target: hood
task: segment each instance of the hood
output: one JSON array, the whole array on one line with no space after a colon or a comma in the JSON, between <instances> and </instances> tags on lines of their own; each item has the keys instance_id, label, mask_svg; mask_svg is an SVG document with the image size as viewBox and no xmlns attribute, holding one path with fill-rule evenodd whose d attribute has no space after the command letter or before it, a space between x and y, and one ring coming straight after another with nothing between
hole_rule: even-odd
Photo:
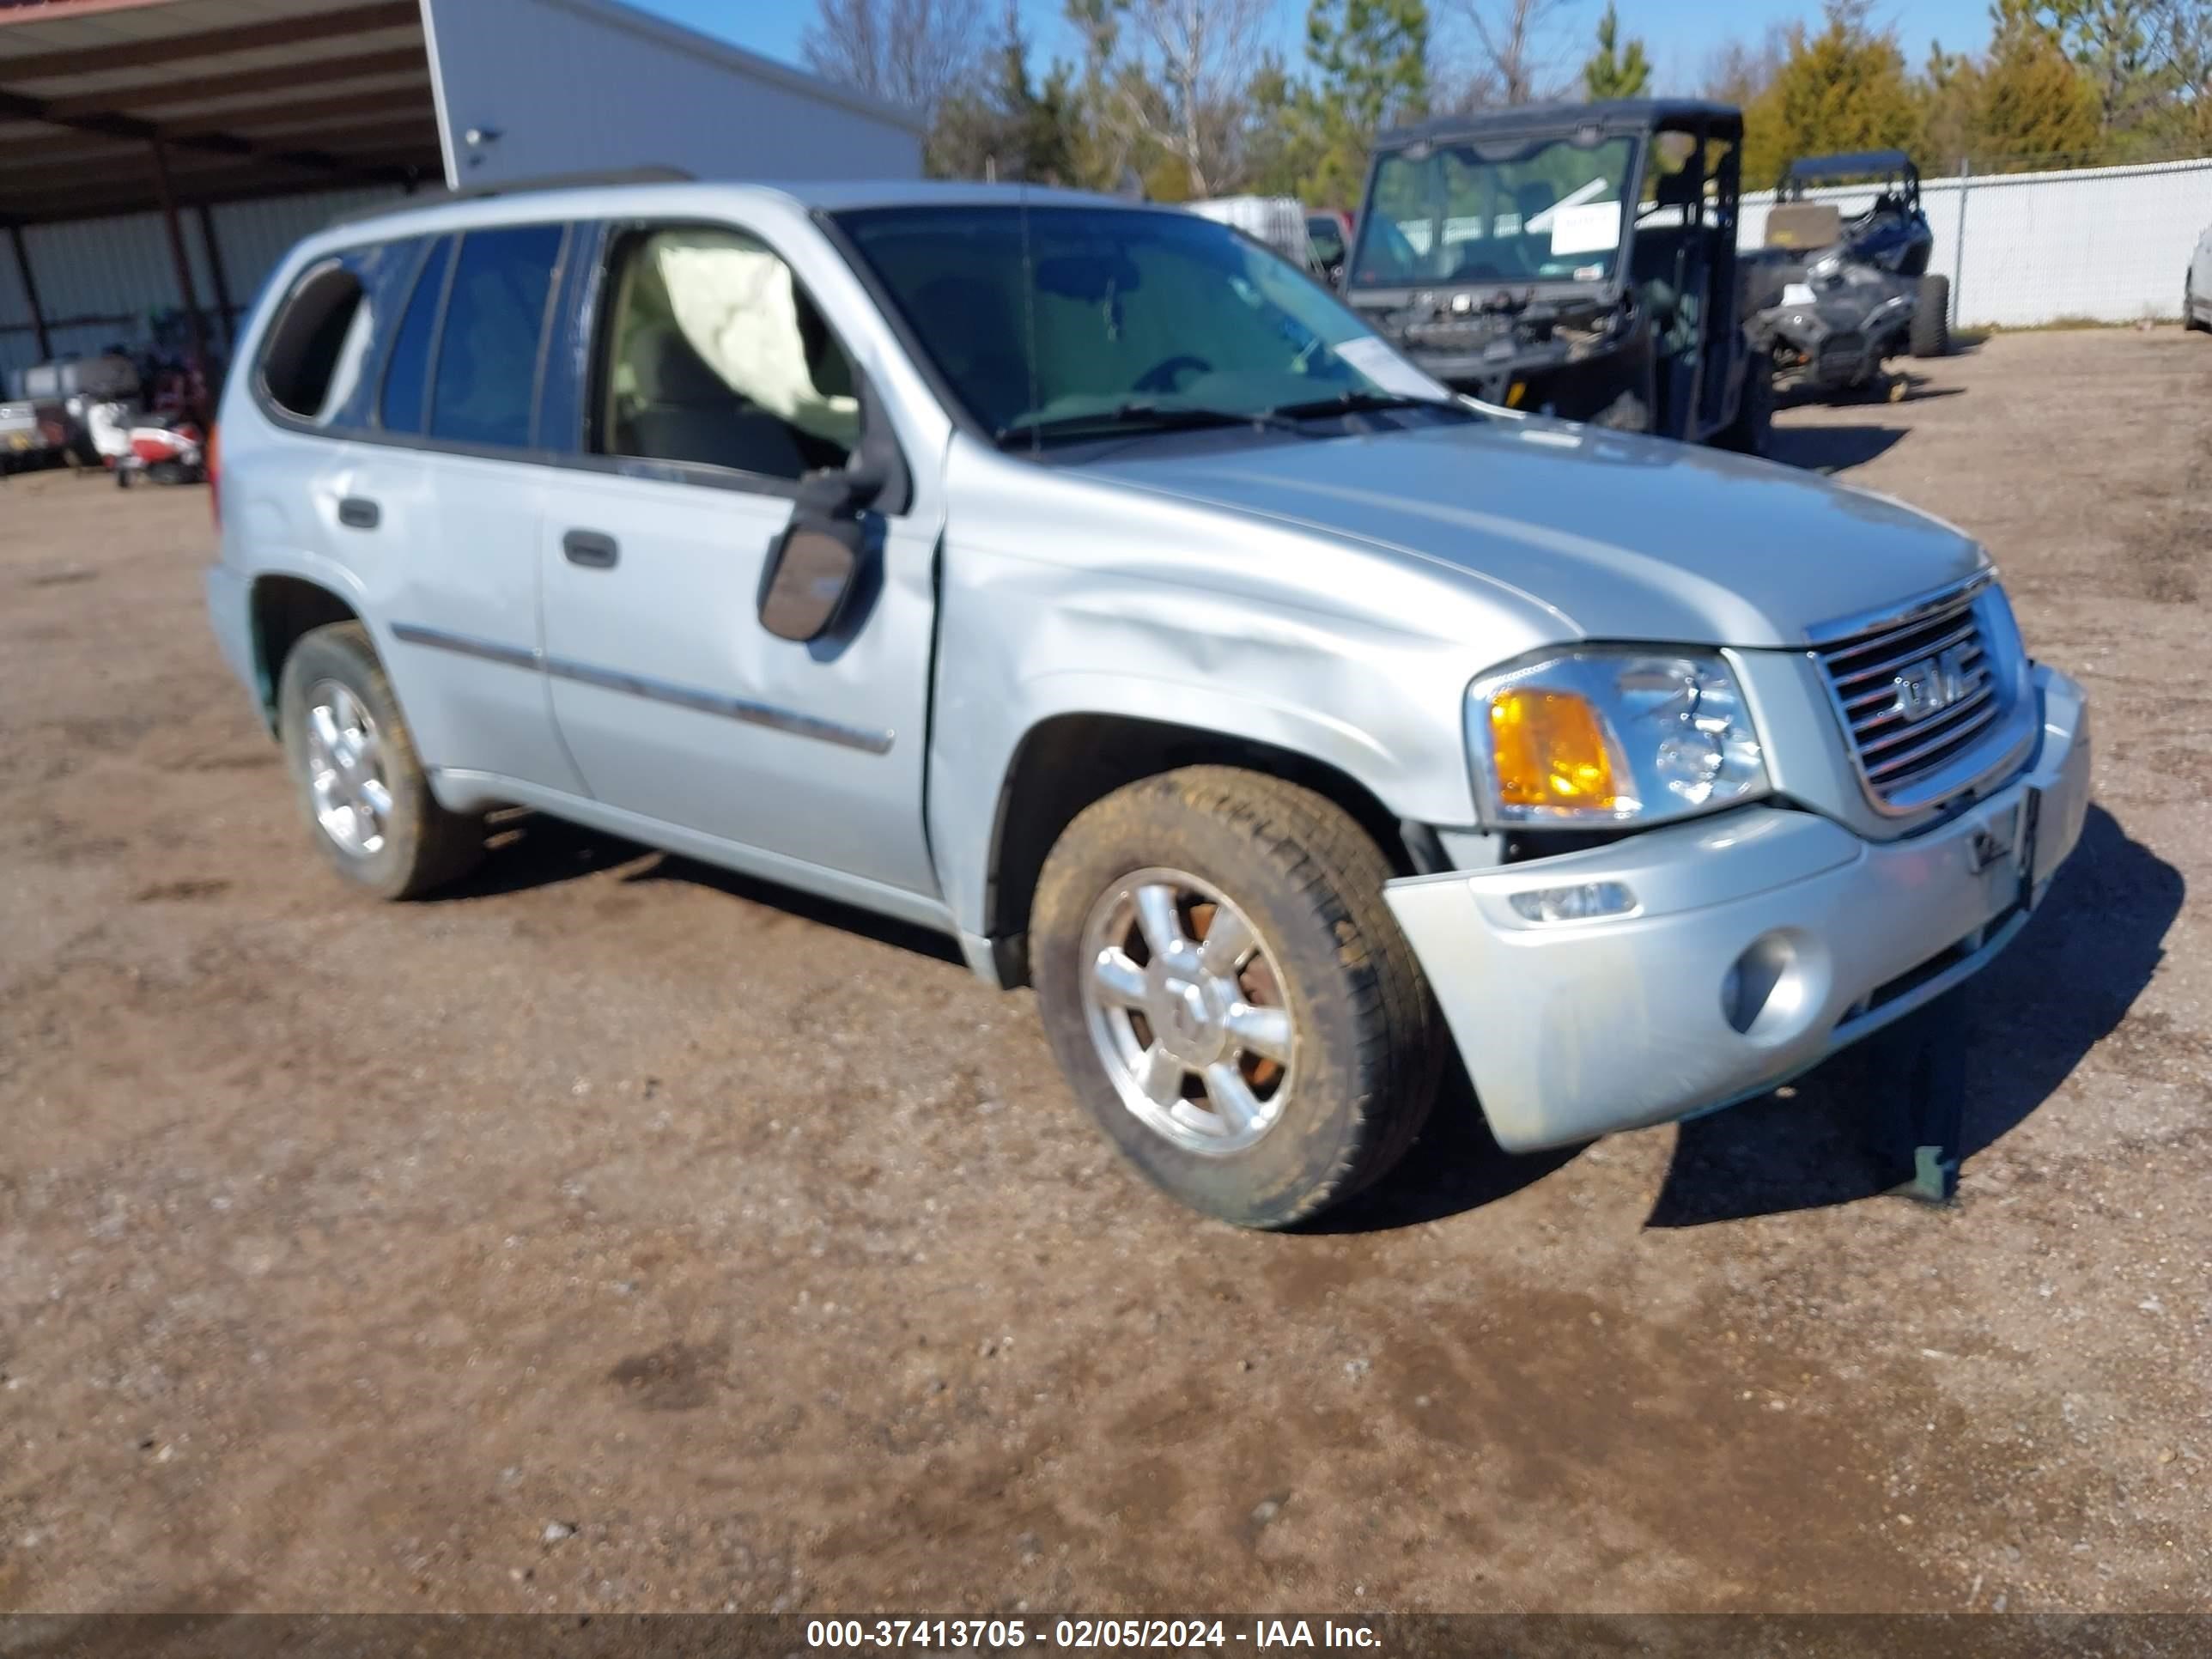
<instances>
[{"instance_id":1,"label":"hood","mask_svg":"<svg viewBox=\"0 0 2212 1659\"><path fill-rule=\"evenodd\" d=\"M1176 454L1127 454L1084 468L1085 475L1453 568L1541 600L1568 619L1584 638L1755 647L1803 646L1808 631L1966 578L1987 563L1979 548L1957 529L1897 502L1795 469L1694 447L1548 420L1498 416L1462 426Z\"/></svg>"}]
</instances>

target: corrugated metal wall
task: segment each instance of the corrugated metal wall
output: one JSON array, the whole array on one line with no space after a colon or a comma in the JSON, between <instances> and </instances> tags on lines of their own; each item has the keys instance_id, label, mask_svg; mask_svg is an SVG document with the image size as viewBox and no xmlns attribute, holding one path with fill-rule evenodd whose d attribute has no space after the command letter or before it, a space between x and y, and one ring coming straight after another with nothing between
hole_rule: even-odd
<instances>
[{"instance_id":1,"label":"corrugated metal wall","mask_svg":"<svg viewBox=\"0 0 2212 1659\"><path fill-rule=\"evenodd\" d=\"M23 236L57 356L94 354L117 342L143 340L148 313L180 305L167 237L160 215L149 213L106 219L25 228ZM294 244L340 213L399 194L396 187L323 191L210 209L231 299L241 310L249 307L264 276ZM39 348L11 249L0 235L0 373L40 362ZM200 305L211 317L216 303L198 213L188 209L181 221ZM58 327L76 319L98 319Z\"/></svg>"},{"instance_id":2,"label":"corrugated metal wall","mask_svg":"<svg viewBox=\"0 0 2212 1659\"><path fill-rule=\"evenodd\" d=\"M2075 318L2116 323L2178 316L2184 277L2197 237L2212 218L2212 159L2135 167L1924 180L1923 204L1936 241L1929 270L1952 278L1955 319L1960 325L2029 326ZM1771 193L1746 196L1739 229L1741 246L1760 246ZM1871 203L1871 191L1849 188L1808 192L1811 199L1836 201L1847 217Z\"/></svg>"},{"instance_id":3,"label":"corrugated metal wall","mask_svg":"<svg viewBox=\"0 0 2212 1659\"><path fill-rule=\"evenodd\" d=\"M629 9L595 0L431 0L425 11L449 140L461 154L454 167L462 186L524 177L661 164L684 168L703 178L791 180L918 177L922 137L920 127L851 92ZM471 127L500 134L473 154L463 137Z\"/></svg>"}]
</instances>

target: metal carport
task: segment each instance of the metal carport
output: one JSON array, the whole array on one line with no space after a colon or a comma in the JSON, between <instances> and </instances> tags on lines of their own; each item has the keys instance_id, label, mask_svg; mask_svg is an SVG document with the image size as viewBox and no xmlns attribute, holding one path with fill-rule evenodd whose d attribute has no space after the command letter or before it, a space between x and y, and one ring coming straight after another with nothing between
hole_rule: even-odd
<instances>
[{"instance_id":1,"label":"metal carport","mask_svg":"<svg viewBox=\"0 0 2212 1659\"><path fill-rule=\"evenodd\" d=\"M215 309L228 320L236 311L210 208L221 204L348 185L411 186L445 176L421 7L410 0L0 0L0 215L41 356L49 355L53 322L25 245L25 227L149 211L161 215L176 283L198 349L205 356L205 311L185 238L200 238Z\"/></svg>"},{"instance_id":2,"label":"metal carport","mask_svg":"<svg viewBox=\"0 0 2212 1659\"><path fill-rule=\"evenodd\" d=\"M855 92L608 0L0 0L0 365L88 350L155 299L144 276L167 265L204 361L212 316L227 338L241 305L285 247L368 192L661 162L714 177L915 176L921 168L921 124ZM252 257L228 259L233 233ZM97 291L106 308L71 301Z\"/></svg>"}]
</instances>

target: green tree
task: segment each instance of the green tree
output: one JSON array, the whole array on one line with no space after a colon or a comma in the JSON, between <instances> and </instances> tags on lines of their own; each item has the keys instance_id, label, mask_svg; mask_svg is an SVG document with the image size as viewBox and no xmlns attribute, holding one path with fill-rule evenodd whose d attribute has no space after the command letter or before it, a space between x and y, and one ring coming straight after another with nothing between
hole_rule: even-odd
<instances>
[{"instance_id":1,"label":"green tree","mask_svg":"<svg viewBox=\"0 0 2212 1659\"><path fill-rule=\"evenodd\" d=\"M1041 87L1032 80L1026 40L1020 31L1017 9L1009 0L994 81L981 88L948 97L940 111L925 152L928 170L938 176L1034 180L1043 184L1072 182L1077 169L1076 95L1069 68L1057 64Z\"/></svg>"},{"instance_id":2,"label":"green tree","mask_svg":"<svg viewBox=\"0 0 2212 1659\"><path fill-rule=\"evenodd\" d=\"M2042 23L2094 86L2106 146L2116 161L2142 149L2175 88L2159 38L2162 0L2049 0L2034 5L2024 0L2002 0L1995 9L2002 32L2008 14Z\"/></svg>"},{"instance_id":3,"label":"green tree","mask_svg":"<svg viewBox=\"0 0 2212 1659\"><path fill-rule=\"evenodd\" d=\"M1263 61L1248 91L1249 125L1245 145L1249 187L1258 194L1301 197L1319 169L1327 145L1317 100L1293 78L1279 58L1270 56Z\"/></svg>"},{"instance_id":4,"label":"green tree","mask_svg":"<svg viewBox=\"0 0 2212 1659\"><path fill-rule=\"evenodd\" d=\"M1791 34L1790 52L1771 85L1746 109L1745 177L1755 185L1775 178L1791 156L1831 152L1909 146L1917 136L1920 112L1893 31L1875 31L1869 23L1869 0L1826 0L1824 25L1816 34L1800 26Z\"/></svg>"},{"instance_id":5,"label":"green tree","mask_svg":"<svg viewBox=\"0 0 2212 1659\"><path fill-rule=\"evenodd\" d=\"M1933 173L1947 172L1967 154L1972 141L1973 100L1979 77L1979 65L1966 54L1946 52L1940 41L1931 42L1930 55L1914 90L1919 106L1919 131L1915 150L1923 167Z\"/></svg>"},{"instance_id":6,"label":"green tree","mask_svg":"<svg viewBox=\"0 0 2212 1659\"><path fill-rule=\"evenodd\" d=\"M1588 97L1593 100L1639 97L1647 91L1650 78L1650 69L1644 40L1632 37L1622 48L1619 41L1619 20L1616 4L1609 1L1596 28L1596 51L1583 65L1582 78Z\"/></svg>"},{"instance_id":7,"label":"green tree","mask_svg":"<svg viewBox=\"0 0 2212 1659\"><path fill-rule=\"evenodd\" d=\"M1308 16L1306 53L1314 75L1301 111L1316 157L1299 193L1309 202L1353 205L1364 188L1370 147L1377 131L1425 113L1429 92L1428 58L1431 23L1425 0L1312 0Z\"/></svg>"},{"instance_id":8,"label":"green tree","mask_svg":"<svg viewBox=\"0 0 2212 1659\"><path fill-rule=\"evenodd\" d=\"M2163 154L2203 155L2212 151L2212 0L2163 0L2156 33L2157 48L2169 68L2172 91L2155 125Z\"/></svg>"},{"instance_id":9,"label":"green tree","mask_svg":"<svg viewBox=\"0 0 2212 1659\"><path fill-rule=\"evenodd\" d=\"M2025 6L2002 0L1992 9L1995 28L1987 60L1972 76L1968 94L1968 149L1978 170L2021 171L2080 162L2091 157L2104 141L2103 109L2097 84L2063 50L2057 32Z\"/></svg>"}]
</instances>

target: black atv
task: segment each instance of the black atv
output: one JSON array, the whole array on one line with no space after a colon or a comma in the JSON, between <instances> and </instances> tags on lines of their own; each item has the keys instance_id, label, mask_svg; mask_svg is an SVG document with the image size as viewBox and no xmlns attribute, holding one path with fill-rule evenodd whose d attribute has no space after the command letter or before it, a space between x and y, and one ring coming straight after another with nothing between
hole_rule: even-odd
<instances>
[{"instance_id":1,"label":"black atv","mask_svg":"<svg viewBox=\"0 0 2212 1659\"><path fill-rule=\"evenodd\" d=\"M1926 273L1934 240L1922 206L1919 173L1908 156L1893 149L1805 158L1790 166L1768 216L1765 249L1746 258L1753 311L1747 328L1755 343L1771 355L1777 382L1826 396L1856 394L1878 386L1901 392L1884 365L1905 353L1921 358L1940 357L1948 351L1949 279ZM1878 192L1870 207L1847 221L1836 203L1808 201L1806 191L1818 185L1875 180Z\"/></svg>"},{"instance_id":2,"label":"black atv","mask_svg":"<svg viewBox=\"0 0 2212 1659\"><path fill-rule=\"evenodd\" d=\"M1426 371L1462 392L1506 406L1763 454L1773 406L1768 353L1747 341L1736 246L1742 119L1732 106L1689 100L1632 100L1521 108L1443 118L1378 138L1342 287L1345 298Z\"/></svg>"}]
</instances>

